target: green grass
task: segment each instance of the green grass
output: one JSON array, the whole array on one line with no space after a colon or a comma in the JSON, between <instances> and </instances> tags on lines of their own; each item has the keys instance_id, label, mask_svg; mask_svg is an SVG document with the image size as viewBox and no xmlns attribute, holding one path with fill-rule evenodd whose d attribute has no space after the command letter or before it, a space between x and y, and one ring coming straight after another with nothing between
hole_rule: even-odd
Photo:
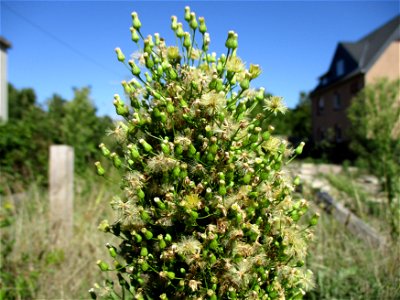
<instances>
[{"instance_id":1,"label":"green grass","mask_svg":"<svg viewBox=\"0 0 400 300\"><path fill-rule=\"evenodd\" d=\"M372 209L370 201L377 198L367 187L358 183L356 173L345 172L340 174L329 174L325 177L333 188L332 193L336 201L341 201L365 222L370 224L383 236L389 241L387 247L380 249L364 241L358 239L346 229L344 225L337 222L332 215L322 212L315 234L316 239L314 244L310 245L310 253L308 259L308 264L315 274L316 284L315 290L307 294L307 299L382 299L389 300L400 299L400 246L398 241L392 241L390 235L390 227L386 217L389 211L384 202L378 210ZM312 200L313 194L305 189L306 197Z\"/></svg>"},{"instance_id":2,"label":"green grass","mask_svg":"<svg viewBox=\"0 0 400 300\"><path fill-rule=\"evenodd\" d=\"M8 268L12 276L17 279L12 286L6 287L16 299L86 299L90 298L87 291L94 283L103 281L103 275L96 264L98 258L107 258L107 252L105 244L113 239L111 235L104 234L97 229L98 224L104 219L113 216L108 200L117 192L114 187L102 179L89 177L85 179L78 179L75 183L74 216L74 236L65 247L54 247L51 231L49 227L49 210L47 190L40 188L34 184L29 188L26 194L14 208L11 226L2 228L1 234L9 236L9 241L14 240L13 250L7 257ZM18 285L18 280L23 283ZM4 285L4 281L0 286Z\"/></svg>"},{"instance_id":3,"label":"green grass","mask_svg":"<svg viewBox=\"0 0 400 300\"><path fill-rule=\"evenodd\" d=\"M383 299L387 300L400 298L400 276L399 272L400 268L399 245L395 244L390 245L387 249L379 249L357 239L342 225L336 222L331 216L322 213L320 220L315 232L316 238L315 242L310 248L310 254L308 258L308 264L314 273L316 281L316 286L315 290L307 295L306 299Z\"/></svg>"},{"instance_id":4,"label":"green grass","mask_svg":"<svg viewBox=\"0 0 400 300\"><path fill-rule=\"evenodd\" d=\"M333 189L332 194L336 201L340 201L355 214L373 227L379 231L386 232L390 232L390 213L387 207L387 200L383 192L377 193L371 192L371 189L367 189L366 184L362 184L357 181L357 177L360 174L348 172L343 172L339 174L328 174L324 175Z\"/></svg>"},{"instance_id":5,"label":"green grass","mask_svg":"<svg viewBox=\"0 0 400 300\"><path fill-rule=\"evenodd\" d=\"M366 203L369 196L367 192L365 192L359 184L357 184L352 176L347 174L328 174L324 177L326 177L331 185L338 190L344 193L349 197L353 198L352 199Z\"/></svg>"}]
</instances>

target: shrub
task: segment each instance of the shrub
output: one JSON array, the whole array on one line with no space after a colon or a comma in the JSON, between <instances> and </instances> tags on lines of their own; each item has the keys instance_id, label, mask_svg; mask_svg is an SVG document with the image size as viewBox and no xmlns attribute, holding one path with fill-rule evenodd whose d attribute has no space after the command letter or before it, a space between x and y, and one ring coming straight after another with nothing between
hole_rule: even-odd
<instances>
[{"instance_id":1,"label":"shrub","mask_svg":"<svg viewBox=\"0 0 400 300\"><path fill-rule=\"evenodd\" d=\"M132 81L122 83L131 103L129 108L119 95L115 95L114 103L117 113L125 119L114 130L114 135L123 150L121 155L111 153L105 145L100 145L103 153L121 173L121 195L114 197L111 204L119 216L112 224L104 220L99 228L121 238L119 246L107 245L114 267L99 259L98 264L102 271L116 271L120 287L108 280L101 290L90 289L92 297L135 299L241 299L300 298L312 285L312 273L303 266L307 249L306 244L312 235L309 227L316 224L318 216L312 217L309 224L300 225L299 220L307 209L307 201L293 198L294 183L282 172L282 166L302 150L303 144L294 150L288 148L287 143L271 135L271 130L261 130L263 123L268 121L267 115L275 115L286 110L278 97L265 98L263 89L255 90L250 88L250 82L260 74L259 65L250 65L248 70L237 55L238 37L233 31L229 32L226 42L227 54L219 57L208 52L210 41L205 22L186 7L184 15L191 32L183 32L183 25L173 15L171 26L178 40L178 46L168 46L158 33L143 38L138 14L133 13L132 39L136 43L143 39L143 49L138 62L133 60L127 61L121 50L116 48L118 60L126 64L134 76ZM266 112L249 119L251 111L260 101L264 104ZM106 170L97 162L98 175L106 176ZM199 32L201 47L196 48Z\"/></svg>"},{"instance_id":2,"label":"shrub","mask_svg":"<svg viewBox=\"0 0 400 300\"><path fill-rule=\"evenodd\" d=\"M382 78L367 86L357 95L349 109L349 117L353 125L352 132L352 148L359 154L359 158L365 161L370 172L380 178L383 188L387 195L389 216L391 224L392 238L397 239L400 234L399 227L400 229L400 165L400 94L399 90L400 80L393 80L391 81L386 78Z\"/></svg>"},{"instance_id":3,"label":"shrub","mask_svg":"<svg viewBox=\"0 0 400 300\"><path fill-rule=\"evenodd\" d=\"M11 192L19 192L27 188L32 181L47 184L49 146L53 144L68 144L75 148L75 169L77 173L83 174L87 168L88 163L95 161L97 154L97 146L104 137L105 130L112 126L112 120L108 117L96 117L96 110L90 98L90 88L74 88L74 95L72 101L67 101L56 95L49 99L47 112L37 103L35 93L32 89L17 90L10 83L9 88L10 118L8 122L0 125L0 167L3 175L0 179L0 186L10 186ZM0 194L5 192L0 189Z\"/></svg>"}]
</instances>

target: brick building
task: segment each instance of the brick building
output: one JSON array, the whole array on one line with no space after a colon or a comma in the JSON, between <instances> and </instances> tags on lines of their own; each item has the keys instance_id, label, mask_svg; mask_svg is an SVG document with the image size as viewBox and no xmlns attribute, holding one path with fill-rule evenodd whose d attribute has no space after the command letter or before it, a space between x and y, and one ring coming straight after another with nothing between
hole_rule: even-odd
<instances>
[{"instance_id":1,"label":"brick building","mask_svg":"<svg viewBox=\"0 0 400 300\"><path fill-rule=\"evenodd\" d=\"M315 89L311 92L313 138L316 143L328 138L338 143L344 142L348 140L348 130L350 130L350 123L347 117L347 110L353 97L366 85L381 77L386 77L390 79L395 79L400 77L400 16L397 16L385 24L359 40L355 42L339 42L327 72L319 77L319 82Z\"/></svg>"}]
</instances>

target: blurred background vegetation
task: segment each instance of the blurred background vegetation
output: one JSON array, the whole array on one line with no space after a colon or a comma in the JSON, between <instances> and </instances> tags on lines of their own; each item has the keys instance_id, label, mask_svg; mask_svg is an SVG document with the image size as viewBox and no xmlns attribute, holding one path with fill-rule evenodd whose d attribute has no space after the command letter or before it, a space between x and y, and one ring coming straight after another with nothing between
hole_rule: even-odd
<instances>
[{"instance_id":1,"label":"blurred background vegetation","mask_svg":"<svg viewBox=\"0 0 400 300\"><path fill-rule=\"evenodd\" d=\"M13 192L22 192L27 185L33 181L43 185L47 185L48 158L49 146L53 144L66 144L74 147L75 155L75 169L78 174L86 172L98 155L98 145L105 136L105 129L112 127L112 120L109 116L102 117L96 116L96 109L90 97L90 87L73 88L73 99L67 100L55 94L48 100L44 107L37 102L35 91L30 88L17 89L9 83L9 121L0 126L0 164L2 176L2 181L7 181L8 188Z\"/></svg>"},{"instance_id":2,"label":"blurred background vegetation","mask_svg":"<svg viewBox=\"0 0 400 300\"><path fill-rule=\"evenodd\" d=\"M112 242L112 237L97 230L97 226L104 219L114 220L108 201L119 191L118 181L112 173L106 180L97 177L93 163L101 157L97 146L106 139L106 130L114 127L114 120L107 116L99 117L90 97L90 87L74 88L73 99L65 99L55 94L43 105L38 104L33 88L17 89L9 84L9 122L0 126L0 160L1 176L0 183L2 198L0 216L1 239L0 260L0 299L89 299L88 289L96 282L101 282L105 275L98 271L96 259L107 257L105 243ZM321 223L317 226L315 242L311 245L308 263L315 275L316 289L305 296L306 299L400 299L400 262L398 239L394 233L396 206L400 198L397 184L388 204L384 177L388 170L398 170L399 162L397 157L399 141L388 136L389 145L378 149L379 153L370 154L376 147L362 132L356 131L353 138L354 148L347 148L349 160L345 160L340 174L329 174L324 177L325 184L330 186L334 197L388 240L388 246L381 249L354 237L347 229L313 202L315 191L305 185L301 192L303 197L311 201L313 211L321 211ZM49 146L53 144L67 144L73 146L75 151L74 237L66 248L56 248L50 236L47 179ZM297 106L287 111L285 117L273 118L271 122L276 134L286 137L295 146L303 140L309 143L296 165L299 169L304 162L315 164L336 162L331 158L337 149L335 144L313 145L311 138L311 103L307 92L301 92ZM391 160L383 159L387 164L386 173L377 173L376 162L389 152ZM398 184L398 174L390 173L391 179ZM354 115L361 114L360 107L354 106ZM254 113L263 113L263 107L258 107ZM373 93L379 87L375 87L364 93ZM23 192L19 198L10 195ZM361 113L368 118L368 110ZM359 181L367 176L370 181ZM371 179L375 183L371 189ZM294 175L299 171L295 168Z\"/></svg>"}]
</instances>

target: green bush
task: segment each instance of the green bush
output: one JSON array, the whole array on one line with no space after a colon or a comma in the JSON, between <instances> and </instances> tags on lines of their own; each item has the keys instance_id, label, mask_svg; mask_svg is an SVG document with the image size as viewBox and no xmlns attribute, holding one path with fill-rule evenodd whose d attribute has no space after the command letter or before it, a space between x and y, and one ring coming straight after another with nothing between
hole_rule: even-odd
<instances>
[{"instance_id":1,"label":"green bush","mask_svg":"<svg viewBox=\"0 0 400 300\"><path fill-rule=\"evenodd\" d=\"M287 142L272 136L270 131L261 129L269 122L265 115L275 115L286 110L278 97L265 97L262 88L257 91L250 88L250 82L261 73L259 65L250 65L249 70L237 55L238 37L233 31L229 32L226 42L227 54L219 57L209 53L210 38L203 18L199 18L186 6L185 17L191 31L186 33L174 15L171 25L179 44L171 47L157 34L143 38L138 14L133 13L132 39L137 44L143 39L143 47L139 61L127 60L121 50L116 48L117 58L130 69L136 79L122 83L130 102L130 107L126 105L119 95L115 95L114 103L117 113L125 119L114 130L114 135L122 150L121 156L101 145L102 152L120 171L122 192L110 202L119 217L113 222L102 221L99 228L118 237L122 242L117 246L106 244L114 265L98 260L101 271L116 271L119 287L110 280L98 291L90 289L92 297L132 299L269 299L286 297L290 299L301 298L312 285L312 273L304 267L308 240L313 236L309 227L316 224L319 215L314 215L308 224L301 225L299 221L307 209L307 201L293 198L294 183L282 170L283 165L302 151L303 144L294 150L288 148ZM250 118L251 111L262 102L266 111ZM95 164L99 175L106 176L107 172L99 162Z\"/></svg>"},{"instance_id":2,"label":"green bush","mask_svg":"<svg viewBox=\"0 0 400 300\"><path fill-rule=\"evenodd\" d=\"M399 79L391 81L382 77L372 84L366 86L356 97L353 101L348 113L352 124L352 141L351 145L359 156L359 158L365 162L370 172L375 175L381 180L382 186L387 195L388 205L388 211L390 212L391 228L393 238L397 239L400 234L400 128L400 94L399 89L400 83Z\"/></svg>"},{"instance_id":3,"label":"green bush","mask_svg":"<svg viewBox=\"0 0 400 300\"><path fill-rule=\"evenodd\" d=\"M75 155L75 170L79 173L83 173L89 163L94 161L97 155L97 145L103 140L105 130L113 125L109 117L96 117L96 110L90 98L90 88L74 89L74 98L70 101L66 101L59 96L55 95L48 101L48 109L46 110L36 103L36 97L33 89L24 89L18 90L9 84L9 100L10 112L9 121L5 124L0 124L0 166L4 185L12 185L11 189L15 191L24 190L29 183L33 181L47 184L49 146L53 144L66 144L74 147Z\"/></svg>"},{"instance_id":4,"label":"green bush","mask_svg":"<svg viewBox=\"0 0 400 300\"><path fill-rule=\"evenodd\" d=\"M50 143L47 131L48 127L44 121L47 114L36 104L36 95L32 89L24 89L18 90L9 84L9 104L10 110L8 123L0 124L0 166L2 175L0 180L2 187L7 183L13 183L13 188L17 190L24 189L16 184L22 182L23 185L34 179L41 182L47 173L47 165L46 156Z\"/></svg>"}]
</instances>

